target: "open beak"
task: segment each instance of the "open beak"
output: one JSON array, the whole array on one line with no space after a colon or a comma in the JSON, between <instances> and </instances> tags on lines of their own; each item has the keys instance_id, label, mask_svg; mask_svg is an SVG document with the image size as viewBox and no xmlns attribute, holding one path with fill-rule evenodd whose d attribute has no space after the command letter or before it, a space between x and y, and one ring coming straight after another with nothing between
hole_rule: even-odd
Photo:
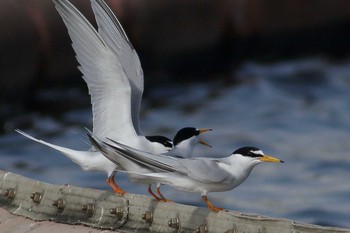
<instances>
[{"instance_id":1,"label":"open beak","mask_svg":"<svg viewBox=\"0 0 350 233\"><path fill-rule=\"evenodd\" d=\"M210 131L214 130L213 129L207 128L201 128L203 129L199 129L199 134L204 133ZM205 142L201 140L198 142L201 144L209 147L212 148L212 146Z\"/></svg>"},{"instance_id":2,"label":"open beak","mask_svg":"<svg viewBox=\"0 0 350 233\"><path fill-rule=\"evenodd\" d=\"M212 148L212 146L205 142L201 140L201 141L198 142L201 144L207 146L211 148Z\"/></svg>"},{"instance_id":3,"label":"open beak","mask_svg":"<svg viewBox=\"0 0 350 233\"><path fill-rule=\"evenodd\" d=\"M264 156L259 158L260 161L265 162L272 162L279 163L283 163L285 162L279 159L268 155L264 155Z\"/></svg>"}]
</instances>

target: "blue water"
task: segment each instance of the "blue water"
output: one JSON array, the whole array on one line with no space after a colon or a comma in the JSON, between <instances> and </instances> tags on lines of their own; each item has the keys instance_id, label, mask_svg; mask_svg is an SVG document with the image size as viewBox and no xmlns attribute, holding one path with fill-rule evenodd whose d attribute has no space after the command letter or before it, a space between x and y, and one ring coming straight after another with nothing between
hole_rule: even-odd
<instances>
[{"instance_id":1,"label":"blue water","mask_svg":"<svg viewBox=\"0 0 350 233\"><path fill-rule=\"evenodd\" d=\"M241 146L252 145L261 148L264 152L278 157L284 160L286 164L262 164L256 167L246 182L234 190L227 192L209 194L209 198L215 205L242 212L254 213L281 218L288 218L303 222L346 227L350 226L350 60L332 62L322 58L305 59L268 64L248 62L231 72L232 80L172 85L153 88L143 105L142 118L143 131L148 134L161 133L171 138L179 127L189 126L214 128L214 131L203 135L205 140L212 145L212 149L202 146L197 147L195 153L200 156L224 156ZM59 153L11 132L0 137L0 169L15 172L34 179L57 184L67 184L104 189L110 189L105 183L105 174L84 172L76 165ZM90 108L65 112L61 118L48 117L37 113L29 114L33 121L32 127L22 129L38 138L74 149L89 149L84 127L91 127L91 115ZM164 193L170 199L182 203L204 206L199 195L180 192L164 186ZM147 194L146 186L130 184L121 174L118 179L121 186L130 192Z\"/></svg>"}]
</instances>

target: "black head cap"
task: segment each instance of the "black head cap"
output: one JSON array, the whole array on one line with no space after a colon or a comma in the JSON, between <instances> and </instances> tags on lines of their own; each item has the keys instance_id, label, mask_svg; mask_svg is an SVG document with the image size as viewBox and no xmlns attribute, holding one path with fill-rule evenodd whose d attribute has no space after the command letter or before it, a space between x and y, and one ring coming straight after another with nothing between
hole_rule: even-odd
<instances>
[{"instance_id":1,"label":"black head cap","mask_svg":"<svg viewBox=\"0 0 350 233\"><path fill-rule=\"evenodd\" d=\"M157 136L146 136L147 139L151 142L156 142L161 144L165 146L165 147L172 148L173 146L173 145L172 141L168 138L164 136L160 136L156 135Z\"/></svg>"},{"instance_id":2,"label":"black head cap","mask_svg":"<svg viewBox=\"0 0 350 233\"><path fill-rule=\"evenodd\" d=\"M233 154L241 154L243 156L251 157L255 158L257 157L261 157L264 155L257 153L253 153L261 150L255 147L242 147L238 149L233 152Z\"/></svg>"},{"instance_id":3,"label":"black head cap","mask_svg":"<svg viewBox=\"0 0 350 233\"><path fill-rule=\"evenodd\" d=\"M194 136L198 136L200 134L200 130L196 128L192 127L187 127L180 129L175 136L173 140L174 145L176 145L183 141L188 139Z\"/></svg>"}]
</instances>

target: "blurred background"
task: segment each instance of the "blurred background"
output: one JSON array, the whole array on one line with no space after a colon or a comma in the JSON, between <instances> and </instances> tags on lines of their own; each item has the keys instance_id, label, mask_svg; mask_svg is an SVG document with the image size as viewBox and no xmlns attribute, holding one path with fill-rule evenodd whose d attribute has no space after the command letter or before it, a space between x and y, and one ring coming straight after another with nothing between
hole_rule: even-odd
<instances>
[{"instance_id":1,"label":"blurred background","mask_svg":"<svg viewBox=\"0 0 350 233\"><path fill-rule=\"evenodd\" d=\"M238 147L252 145L261 148L265 153L276 155L287 162L283 164L264 164L257 167L245 183L233 191L208 195L216 205L239 211L286 218L309 223L346 227L350 227L350 183L348 178L350 169L350 2L343 0L305 1L297 0L273 1L229 0L225 1L201 0L164 1L108 0L108 4L113 9L138 53L145 74L145 91L142 106L142 126L145 134L162 134L172 138L178 129L187 126L214 128L214 132L206 133L205 140L215 148L210 149L199 146L195 152L199 156L219 157L228 155ZM19 128L43 140L74 149L89 149L84 127L92 128L90 100L86 85L82 80L66 28L51 1L33 0L0 1L0 169L18 173L34 179L57 184L67 183L80 186L107 189L105 174L84 172L76 165L59 153L16 134L12 130ZM180 202L203 206L199 195L177 192L170 188L164 188L167 198ZM95 25L94 17L88 0L72 0L73 4ZM146 194L146 186L131 184L120 174L119 182L127 191Z\"/></svg>"}]
</instances>

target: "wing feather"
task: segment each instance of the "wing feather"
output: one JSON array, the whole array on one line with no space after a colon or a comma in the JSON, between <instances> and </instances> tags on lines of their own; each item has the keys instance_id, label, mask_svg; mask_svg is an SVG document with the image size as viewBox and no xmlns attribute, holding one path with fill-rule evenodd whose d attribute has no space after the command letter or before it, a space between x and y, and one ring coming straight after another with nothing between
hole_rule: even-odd
<instances>
[{"instance_id":1,"label":"wing feather","mask_svg":"<svg viewBox=\"0 0 350 233\"><path fill-rule=\"evenodd\" d=\"M79 70L83 73L83 78L87 83L91 97L92 110L93 114L93 133L98 137L103 138L108 137L124 141L133 136L137 136L131 120L131 90L129 81L118 58L84 16L67 0L54 0L55 5L67 28L72 41L72 46L76 54L76 58L80 64Z\"/></svg>"},{"instance_id":2,"label":"wing feather","mask_svg":"<svg viewBox=\"0 0 350 233\"><path fill-rule=\"evenodd\" d=\"M220 161L210 160L212 159L205 158L195 157L197 158L187 159L181 159L183 160L183 164L187 169L188 170L187 175L192 178L206 183L220 183L232 180L234 178L231 174L224 170L219 167L218 163L220 163Z\"/></svg>"},{"instance_id":3,"label":"wing feather","mask_svg":"<svg viewBox=\"0 0 350 233\"><path fill-rule=\"evenodd\" d=\"M141 102L144 88L144 82L143 73L138 55L127 36L122 26L113 12L103 0L91 0L92 9L93 9L98 27L98 30L100 35L111 50L115 53L119 60L130 83L131 89L131 111L133 124L138 135L142 135L140 127L140 121L139 119Z\"/></svg>"},{"instance_id":4,"label":"wing feather","mask_svg":"<svg viewBox=\"0 0 350 233\"><path fill-rule=\"evenodd\" d=\"M128 159L136 163L138 163L153 170L172 172L176 171L184 174L185 170L179 169L182 167L177 167L178 162L174 159L172 157L168 157L164 155L158 155L151 153L139 150L125 145L110 139L109 140L115 144L113 145L107 142L103 142L104 145L110 148L112 148L116 151L121 154ZM165 163L164 160L168 160L168 163Z\"/></svg>"},{"instance_id":5,"label":"wing feather","mask_svg":"<svg viewBox=\"0 0 350 233\"><path fill-rule=\"evenodd\" d=\"M177 172L203 182L211 182L215 183L220 182L225 182L233 179L232 175L228 172L220 168L218 164L222 161L218 160L214 160L209 158L198 157L189 159L183 158L177 158L164 155L159 155L138 150L125 145L113 140L111 140L114 144L114 145L104 142L105 145L112 148L117 151L130 160L141 164L144 166L154 169L158 172Z\"/></svg>"}]
</instances>

